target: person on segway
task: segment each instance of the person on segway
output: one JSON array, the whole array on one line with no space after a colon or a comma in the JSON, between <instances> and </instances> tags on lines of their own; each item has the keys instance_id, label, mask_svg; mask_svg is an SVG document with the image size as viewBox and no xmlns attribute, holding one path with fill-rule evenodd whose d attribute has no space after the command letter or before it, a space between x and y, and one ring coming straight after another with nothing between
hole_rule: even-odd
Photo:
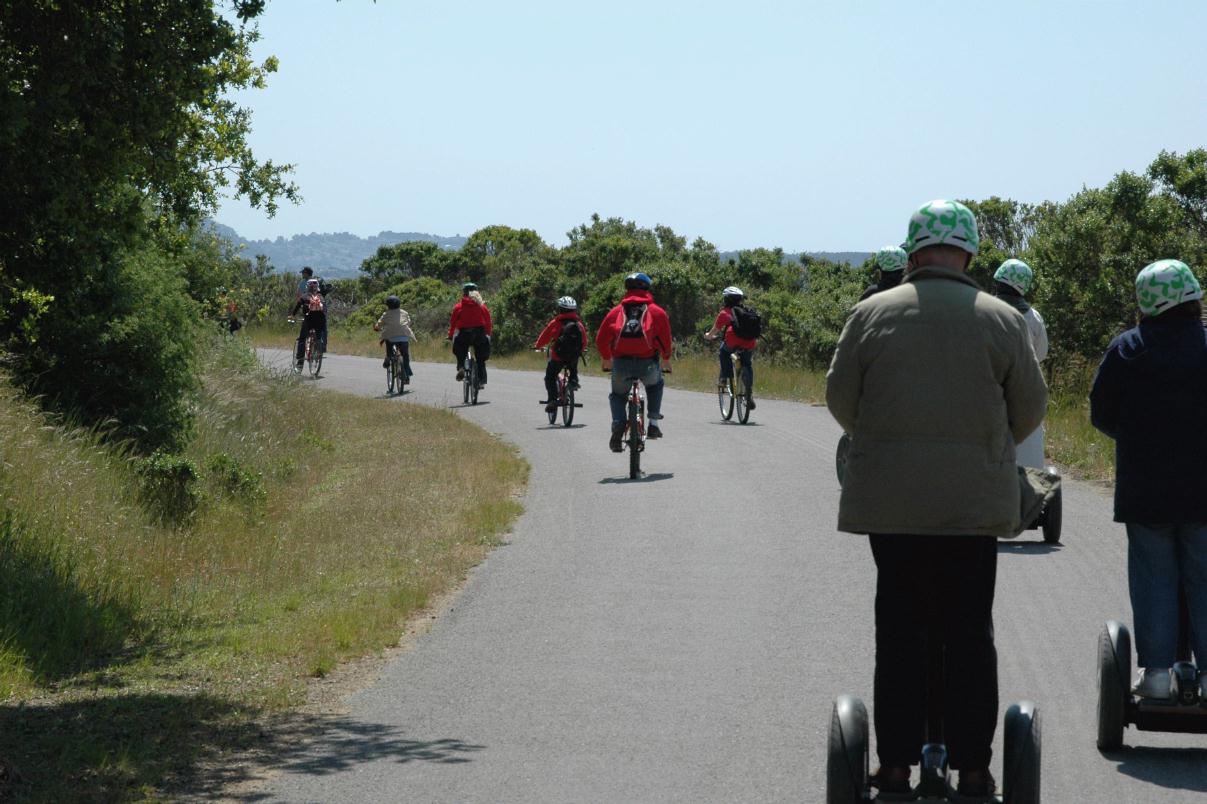
<instances>
[{"instance_id":1,"label":"person on segway","mask_svg":"<svg viewBox=\"0 0 1207 804\"><path fill-rule=\"evenodd\" d=\"M904 248L909 262L902 283L856 304L845 324L827 376L827 406L852 441L839 507L839 531L868 535L876 567L874 723L880 768L874 782L882 794L910 794L910 767L919 761L927 723L928 656L937 636L942 648L942 726L950 767L959 771L958 794L984 799L997 787L989 768L998 707L997 661L992 614L996 578L997 538L1017 532L1021 512L1014 446L1038 426L1046 410L1047 390L1023 318L1008 305L979 290L965 272L980 243L974 215L959 202L936 200L921 207L911 218Z\"/></svg>"},{"instance_id":2,"label":"person on segway","mask_svg":"<svg viewBox=\"0 0 1207 804\"><path fill-rule=\"evenodd\" d=\"M867 287L860 297L859 301L863 301L878 293L898 286L901 282L908 259L906 252L900 246L885 246L879 250L875 256L876 263L879 273L877 282Z\"/></svg>"},{"instance_id":3,"label":"person on segway","mask_svg":"<svg viewBox=\"0 0 1207 804\"><path fill-rule=\"evenodd\" d=\"M1139 672L1133 691L1139 697L1166 701L1172 697L1171 669L1177 656L1179 619L1179 584L1187 598L1190 644L1202 672L1207 661L1207 497L1207 430L1198 423L1207 405L1207 333L1201 320L1203 294L1199 282L1185 262L1166 258L1146 266L1136 277L1135 286L1141 321L1109 344L1090 391L1091 421L1096 428L1115 440L1116 466L1114 520L1125 524L1128 540L1128 574ZM1200 696L1207 696L1207 671L1199 674Z\"/></svg>"},{"instance_id":4,"label":"person on segway","mask_svg":"<svg viewBox=\"0 0 1207 804\"><path fill-rule=\"evenodd\" d=\"M993 295L1015 308L1022 314L1027 324L1036 358L1041 363L1047 358L1049 344L1045 323L1039 312L1026 301L1025 297L1034 283L1034 273L1027 263L1018 259L1008 259L999 266L994 275ZM1042 424L1019 445L1016 450L1017 465L1041 469L1045 468L1044 429Z\"/></svg>"}]
</instances>

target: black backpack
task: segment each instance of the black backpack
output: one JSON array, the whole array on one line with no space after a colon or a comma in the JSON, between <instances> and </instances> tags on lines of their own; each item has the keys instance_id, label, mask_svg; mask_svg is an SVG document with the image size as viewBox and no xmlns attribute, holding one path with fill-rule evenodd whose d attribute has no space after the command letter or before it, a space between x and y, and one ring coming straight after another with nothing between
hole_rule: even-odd
<instances>
[{"instance_id":1,"label":"black backpack","mask_svg":"<svg viewBox=\"0 0 1207 804\"><path fill-rule=\"evenodd\" d=\"M582 353L582 325L578 320L570 318L563 321L561 331L554 342L553 349L561 360L565 362L575 362Z\"/></svg>"},{"instance_id":2,"label":"black backpack","mask_svg":"<svg viewBox=\"0 0 1207 804\"><path fill-rule=\"evenodd\" d=\"M736 305L730 309L732 320L732 328L735 335L740 338L747 339L755 339L761 336L762 328L761 316L752 308Z\"/></svg>"}]
</instances>

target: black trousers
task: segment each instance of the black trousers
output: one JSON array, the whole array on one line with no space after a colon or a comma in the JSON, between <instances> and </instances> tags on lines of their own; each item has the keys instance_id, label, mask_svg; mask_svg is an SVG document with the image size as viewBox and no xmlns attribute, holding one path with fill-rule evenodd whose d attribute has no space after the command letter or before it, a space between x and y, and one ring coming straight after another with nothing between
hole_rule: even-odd
<instances>
[{"instance_id":1,"label":"black trousers","mask_svg":"<svg viewBox=\"0 0 1207 804\"><path fill-rule=\"evenodd\" d=\"M326 314L321 312L308 312L303 319L296 343L295 360L297 365L301 366L305 357L305 343L310 329L317 329L320 352L325 353L327 340L327 321Z\"/></svg>"},{"instance_id":2,"label":"black trousers","mask_svg":"<svg viewBox=\"0 0 1207 804\"><path fill-rule=\"evenodd\" d=\"M410 365L409 345L409 341L402 341L394 342L386 341L384 344L386 361L390 360L391 347L397 346L401 357L404 376L408 378L414 375Z\"/></svg>"},{"instance_id":3,"label":"black trousers","mask_svg":"<svg viewBox=\"0 0 1207 804\"><path fill-rule=\"evenodd\" d=\"M992 615L997 563L996 538L989 536L943 536L874 534L869 537L877 569L874 716L878 758L882 766L917 764L923 743L927 740L928 639L937 639L942 647L942 713L942 740L947 746L950 767L957 769L988 769L998 710L997 660Z\"/></svg>"},{"instance_id":4,"label":"black trousers","mask_svg":"<svg viewBox=\"0 0 1207 804\"><path fill-rule=\"evenodd\" d=\"M569 365L570 369L570 382L575 383L578 381L578 360L565 362L557 360L551 359L547 362L546 371L544 381L548 396L545 398L549 401L556 401L558 397L557 384L557 379L558 375L564 366Z\"/></svg>"},{"instance_id":5,"label":"black trousers","mask_svg":"<svg viewBox=\"0 0 1207 804\"><path fill-rule=\"evenodd\" d=\"M474 348L479 370L478 374L480 381L484 381L486 377L486 363L490 356L490 341L485 332L484 328L471 328L459 330L453 340L452 349L457 361L458 369L463 368L471 343Z\"/></svg>"}]
</instances>

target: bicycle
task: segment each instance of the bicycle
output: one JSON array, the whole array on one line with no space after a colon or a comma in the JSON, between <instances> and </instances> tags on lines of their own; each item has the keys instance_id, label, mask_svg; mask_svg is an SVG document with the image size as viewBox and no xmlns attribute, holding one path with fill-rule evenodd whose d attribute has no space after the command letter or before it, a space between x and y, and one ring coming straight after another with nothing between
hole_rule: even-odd
<instances>
[{"instance_id":1,"label":"bicycle","mask_svg":"<svg viewBox=\"0 0 1207 804\"><path fill-rule=\"evenodd\" d=\"M630 386L626 400L626 410L625 433L623 442L629 450L629 479L637 479L640 475L640 454L644 451L646 440L646 406L645 389L640 377L629 377Z\"/></svg>"},{"instance_id":2,"label":"bicycle","mask_svg":"<svg viewBox=\"0 0 1207 804\"><path fill-rule=\"evenodd\" d=\"M463 404L477 405L480 386L479 381L475 347L471 344L468 349L465 364L463 382Z\"/></svg>"},{"instance_id":3,"label":"bicycle","mask_svg":"<svg viewBox=\"0 0 1207 804\"><path fill-rule=\"evenodd\" d=\"M403 388L408 382L402 360L401 351L397 343L390 343L390 356L387 362L386 372L387 378L387 394L403 394Z\"/></svg>"},{"instance_id":4,"label":"bicycle","mask_svg":"<svg viewBox=\"0 0 1207 804\"><path fill-rule=\"evenodd\" d=\"M719 382L718 387L718 401L722 417L725 421L729 421L733 415L736 407L739 422L745 424L749 421L750 411L749 402L752 395L741 369L739 353L748 351L741 349L734 349L730 355L733 368L731 376Z\"/></svg>"},{"instance_id":5,"label":"bicycle","mask_svg":"<svg viewBox=\"0 0 1207 804\"><path fill-rule=\"evenodd\" d=\"M564 427L570 427L573 421L575 408L582 408L582 403L575 402L575 388L571 382L570 364L564 364L557 378L557 395L555 399L557 409L547 412L549 425L555 424L560 411ZM548 353L548 346L544 349L536 349L538 353ZM548 406L548 400L539 403Z\"/></svg>"},{"instance_id":6,"label":"bicycle","mask_svg":"<svg viewBox=\"0 0 1207 804\"><path fill-rule=\"evenodd\" d=\"M320 347L318 330L312 327L308 331L305 342L304 359L311 377L318 378L323 358L323 351ZM289 318L287 323L297 324L296 318ZM295 373L300 373L300 369L295 366Z\"/></svg>"}]
</instances>

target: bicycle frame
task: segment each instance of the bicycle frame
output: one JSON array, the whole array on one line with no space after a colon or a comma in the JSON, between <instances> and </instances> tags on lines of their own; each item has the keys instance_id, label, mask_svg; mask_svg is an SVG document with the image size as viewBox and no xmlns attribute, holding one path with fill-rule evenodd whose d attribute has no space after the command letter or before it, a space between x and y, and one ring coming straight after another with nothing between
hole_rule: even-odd
<instances>
[{"instance_id":1,"label":"bicycle frame","mask_svg":"<svg viewBox=\"0 0 1207 804\"><path fill-rule=\"evenodd\" d=\"M640 377L628 377L629 389L626 401L625 443L630 452L630 479L635 479L640 476L640 453L645 449L646 435L646 408L645 389Z\"/></svg>"}]
</instances>

